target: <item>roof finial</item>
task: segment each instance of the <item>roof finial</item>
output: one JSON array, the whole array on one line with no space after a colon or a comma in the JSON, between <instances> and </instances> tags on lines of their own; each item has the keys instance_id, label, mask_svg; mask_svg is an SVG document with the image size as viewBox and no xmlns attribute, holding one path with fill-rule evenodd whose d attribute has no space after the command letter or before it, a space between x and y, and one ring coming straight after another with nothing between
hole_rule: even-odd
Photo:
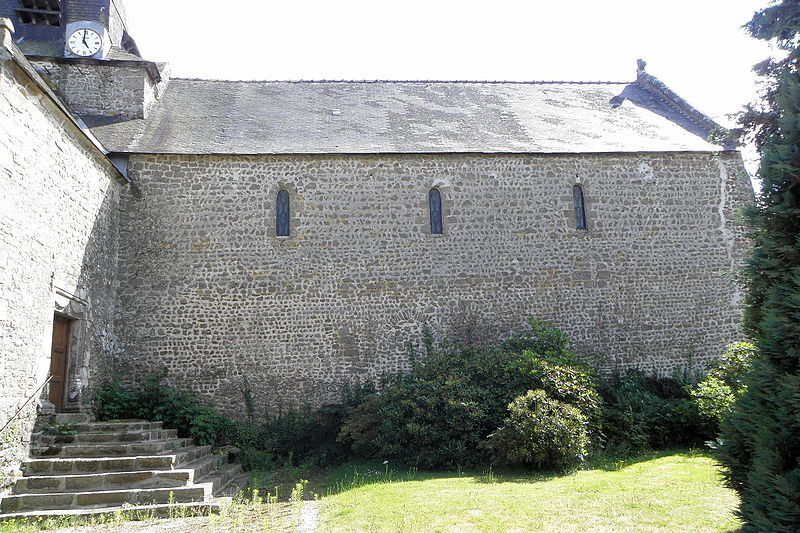
<instances>
[{"instance_id":1,"label":"roof finial","mask_svg":"<svg viewBox=\"0 0 800 533\"><path fill-rule=\"evenodd\" d=\"M642 59L637 59L637 74L643 73L645 70L646 65L646 61Z\"/></svg>"}]
</instances>

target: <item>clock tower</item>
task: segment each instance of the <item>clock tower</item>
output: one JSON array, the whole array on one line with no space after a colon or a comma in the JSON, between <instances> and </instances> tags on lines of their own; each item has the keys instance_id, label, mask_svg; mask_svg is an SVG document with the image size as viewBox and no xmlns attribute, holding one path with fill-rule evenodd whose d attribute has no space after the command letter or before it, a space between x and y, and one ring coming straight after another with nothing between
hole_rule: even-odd
<instances>
[{"instance_id":1,"label":"clock tower","mask_svg":"<svg viewBox=\"0 0 800 533\"><path fill-rule=\"evenodd\" d=\"M16 30L13 36L15 43L41 75L48 80L64 103L88 124L125 121L145 118L166 87L168 79L166 65L143 60L130 32L123 0L0 0L0 16L11 19Z\"/></svg>"},{"instance_id":2,"label":"clock tower","mask_svg":"<svg viewBox=\"0 0 800 533\"><path fill-rule=\"evenodd\" d=\"M14 39L18 46L27 56L44 57L90 57L94 59L131 59L140 57L139 50L129 32L126 12L123 0L0 0L0 16L11 19L16 29ZM69 42L74 35L73 48Z\"/></svg>"}]
</instances>

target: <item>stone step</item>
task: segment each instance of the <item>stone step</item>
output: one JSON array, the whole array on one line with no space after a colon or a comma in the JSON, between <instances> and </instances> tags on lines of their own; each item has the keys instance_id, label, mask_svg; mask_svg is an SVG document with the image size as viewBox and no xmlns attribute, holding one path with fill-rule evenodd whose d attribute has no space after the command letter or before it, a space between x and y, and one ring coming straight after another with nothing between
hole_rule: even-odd
<instances>
[{"instance_id":1,"label":"stone step","mask_svg":"<svg viewBox=\"0 0 800 533\"><path fill-rule=\"evenodd\" d=\"M211 497L213 488L211 483L204 483L189 486L166 488L138 489L130 489L101 491L31 494L9 495L0 500L0 511L4 513L16 513L26 511L65 509L76 507L99 507L120 506L124 504L137 505L194 502L206 501Z\"/></svg>"},{"instance_id":2,"label":"stone step","mask_svg":"<svg viewBox=\"0 0 800 533\"><path fill-rule=\"evenodd\" d=\"M174 453L193 444L191 439L168 439L156 441L123 443L108 443L92 444L86 443L64 444L56 444L32 449L32 455L38 457L95 457L118 456L153 455L164 453Z\"/></svg>"},{"instance_id":3,"label":"stone step","mask_svg":"<svg viewBox=\"0 0 800 533\"><path fill-rule=\"evenodd\" d=\"M171 470L199 460L211 454L212 446L192 446L174 454L132 456L126 457L100 457L78 458L61 457L29 459L23 462L22 467L25 476L37 476L98 473L109 472L129 472L147 470Z\"/></svg>"},{"instance_id":4,"label":"stone step","mask_svg":"<svg viewBox=\"0 0 800 533\"><path fill-rule=\"evenodd\" d=\"M42 446L51 446L60 444L75 443L110 443L119 444L133 442L142 442L171 439L177 438L178 429L161 429L159 430L153 430L109 432L83 432L72 435L50 435L42 434L39 441Z\"/></svg>"},{"instance_id":5,"label":"stone step","mask_svg":"<svg viewBox=\"0 0 800 533\"><path fill-rule=\"evenodd\" d=\"M155 422L140 420L124 420L120 421L113 421L101 422L83 423L75 425L73 429L79 433L119 432L147 431L163 429L163 422L159 421Z\"/></svg>"},{"instance_id":6,"label":"stone step","mask_svg":"<svg viewBox=\"0 0 800 533\"><path fill-rule=\"evenodd\" d=\"M194 471L194 480L196 481L208 475L225 467L228 463L228 458L227 454L215 454L211 453L196 460L190 463L181 465L181 469L186 469Z\"/></svg>"},{"instance_id":7,"label":"stone step","mask_svg":"<svg viewBox=\"0 0 800 533\"><path fill-rule=\"evenodd\" d=\"M243 471L241 465L236 463L226 464L216 469L205 476L198 478L197 483L200 484L211 484L212 489L212 494L216 494L225 487L233 480L239 476Z\"/></svg>"},{"instance_id":8,"label":"stone step","mask_svg":"<svg viewBox=\"0 0 800 533\"><path fill-rule=\"evenodd\" d=\"M24 524L63 516L76 518L87 517L96 518L116 516L121 512L124 519L133 520L140 520L159 517L184 516L202 516L214 513L219 513L222 508L230 505L231 498L216 498L211 502L195 502L129 506L131 505L96 508L62 509L30 511L4 514L0 514L0 524L4 521Z\"/></svg>"},{"instance_id":9,"label":"stone step","mask_svg":"<svg viewBox=\"0 0 800 533\"><path fill-rule=\"evenodd\" d=\"M169 487L182 486L221 471L228 466L227 454L209 454L178 469L170 470L145 470L126 472L103 472L92 474L79 474L28 476L17 479L12 489L12 494L70 492L79 491Z\"/></svg>"},{"instance_id":10,"label":"stone step","mask_svg":"<svg viewBox=\"0 0 800 533\"><path fill-rule=\"evenodd\" d=\"M55 422L59 424L75 424L88 423L93 420L92 416L88 413L59 413L55 415Z\"/></svg>"},{"instance_id":11,"label":"stone step","mask_svg":"<svg viewBox=\"0 0 800 533\"><path fill-rule=\"evenodd\" d=\"M68 424L69 434L36 433L34 457L23 463L24 476L16 481L10 494L0 499L0 520L42 518L60 516L92 516L123 512L125 517L185 516L219 511L219 504L211 501L212 494L229 486L228 493L234 489L232 482L244 476L241 465L229 463L227 454L212 454L212 446L195 446L192 440L178 438L176 429L164 429L162 423L139 420L120 420L108 422L94 422L85 414L76 414L60 418L59 423Z\"/></svg>"},{"instance_id":12,"label":"stone step","mask_svg":"<svg viewBox=\"0 0 800 533\"><path fill-rule=\"evenodd\" d=\"M240 496L250 484L251 478L250 474L243 469L238 475L231 479L229 483L225 485L215 493L215 497L219 498L224 497L231 497L231 498Z\"/></svg>"},{"instance_id":13,"label":"stone step","mask_svg":"<svg viewBox=\"0 0 800 533\"><path fill-rule=\"evenodd\" d=\"M174 470L159 470L89 474L79 474L40 476L25 477L17 479L12 489L13 495L28 494L87 491L98 491L143 488L160 488L185 486L193 481L195 477L195 470L178 469Z\"/></svg>"}]
</instances>

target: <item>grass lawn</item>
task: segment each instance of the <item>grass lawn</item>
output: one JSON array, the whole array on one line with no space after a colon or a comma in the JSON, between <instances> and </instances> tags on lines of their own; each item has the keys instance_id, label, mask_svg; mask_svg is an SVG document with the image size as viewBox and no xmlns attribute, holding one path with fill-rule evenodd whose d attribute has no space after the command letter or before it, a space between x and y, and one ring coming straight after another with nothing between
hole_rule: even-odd
<instances>
[{"instance_id":1,"label":"grass lawn","mask_svg":"<svg viewBox=\"0 0 800 533\"><path fill-rule=\"evenodd\" d=\"M399 532L520 532L531 531L654 532L735 532L740 525L732 513L738 503L736 495L721 485L718 469L705 453L683 451L655 453L626 461L597 461L575 472L559 476L485 471L480 473L393 471L389 465L347 464L326 473L291 468L253 475L252 486L261 490L242 493L231 507L218 516L129 523L124 515L104 521L86 523L65 518L47 523L0 523L0 533L32 533L44 529L61 533L179 533L312 532L307 523L316 523L318 533ZM295 483L298 476L307 477L311 482Z\"/></svg>"},{"instance_id":2,"label":"grass lawn","mask_svg":"<svg viewBox=\"0 0 800 533\"><path fill-rule=\"evenodd\" d=\"M706 454L692 452L655 454L626 462L597 464L564 476L541 476L525 474L499 474L488 471L481 474L423 473L393 474L383 467L348 466L338 469L329 480L329 494L319 500L320 532L456 532L591 531L595 532L626 531L647 532L651 531L724 532L736 531L740 524L732 513L739 502L735 493L721 485L718 470Z\"/></svg>"}]
</instances>

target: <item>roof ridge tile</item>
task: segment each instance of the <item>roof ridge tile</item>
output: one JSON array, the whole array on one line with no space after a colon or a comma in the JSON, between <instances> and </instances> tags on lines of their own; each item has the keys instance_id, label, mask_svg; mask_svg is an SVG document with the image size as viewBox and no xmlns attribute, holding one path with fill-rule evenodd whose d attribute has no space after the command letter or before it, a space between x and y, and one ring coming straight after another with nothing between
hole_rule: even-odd
<instances>
[{"instance_id":1,"label":"roof ridge tile","mask_svg":"<svg viewBox=\"0 0 800 533\"><path fill-rule=\"evenodd\" d=\"M557 84L576 85L626 85L632 83L631 81L586 81L530 80L526 81L512 80L413 80L379 79L374 80L328 79L270 80L250 79L226 79L183 77L178 76L170 78L174 80L237 83L284 83L288 84L343 83L373 84L384 83L413 84L494 84L527 85Z\"/></svg>"}]
</instances>

